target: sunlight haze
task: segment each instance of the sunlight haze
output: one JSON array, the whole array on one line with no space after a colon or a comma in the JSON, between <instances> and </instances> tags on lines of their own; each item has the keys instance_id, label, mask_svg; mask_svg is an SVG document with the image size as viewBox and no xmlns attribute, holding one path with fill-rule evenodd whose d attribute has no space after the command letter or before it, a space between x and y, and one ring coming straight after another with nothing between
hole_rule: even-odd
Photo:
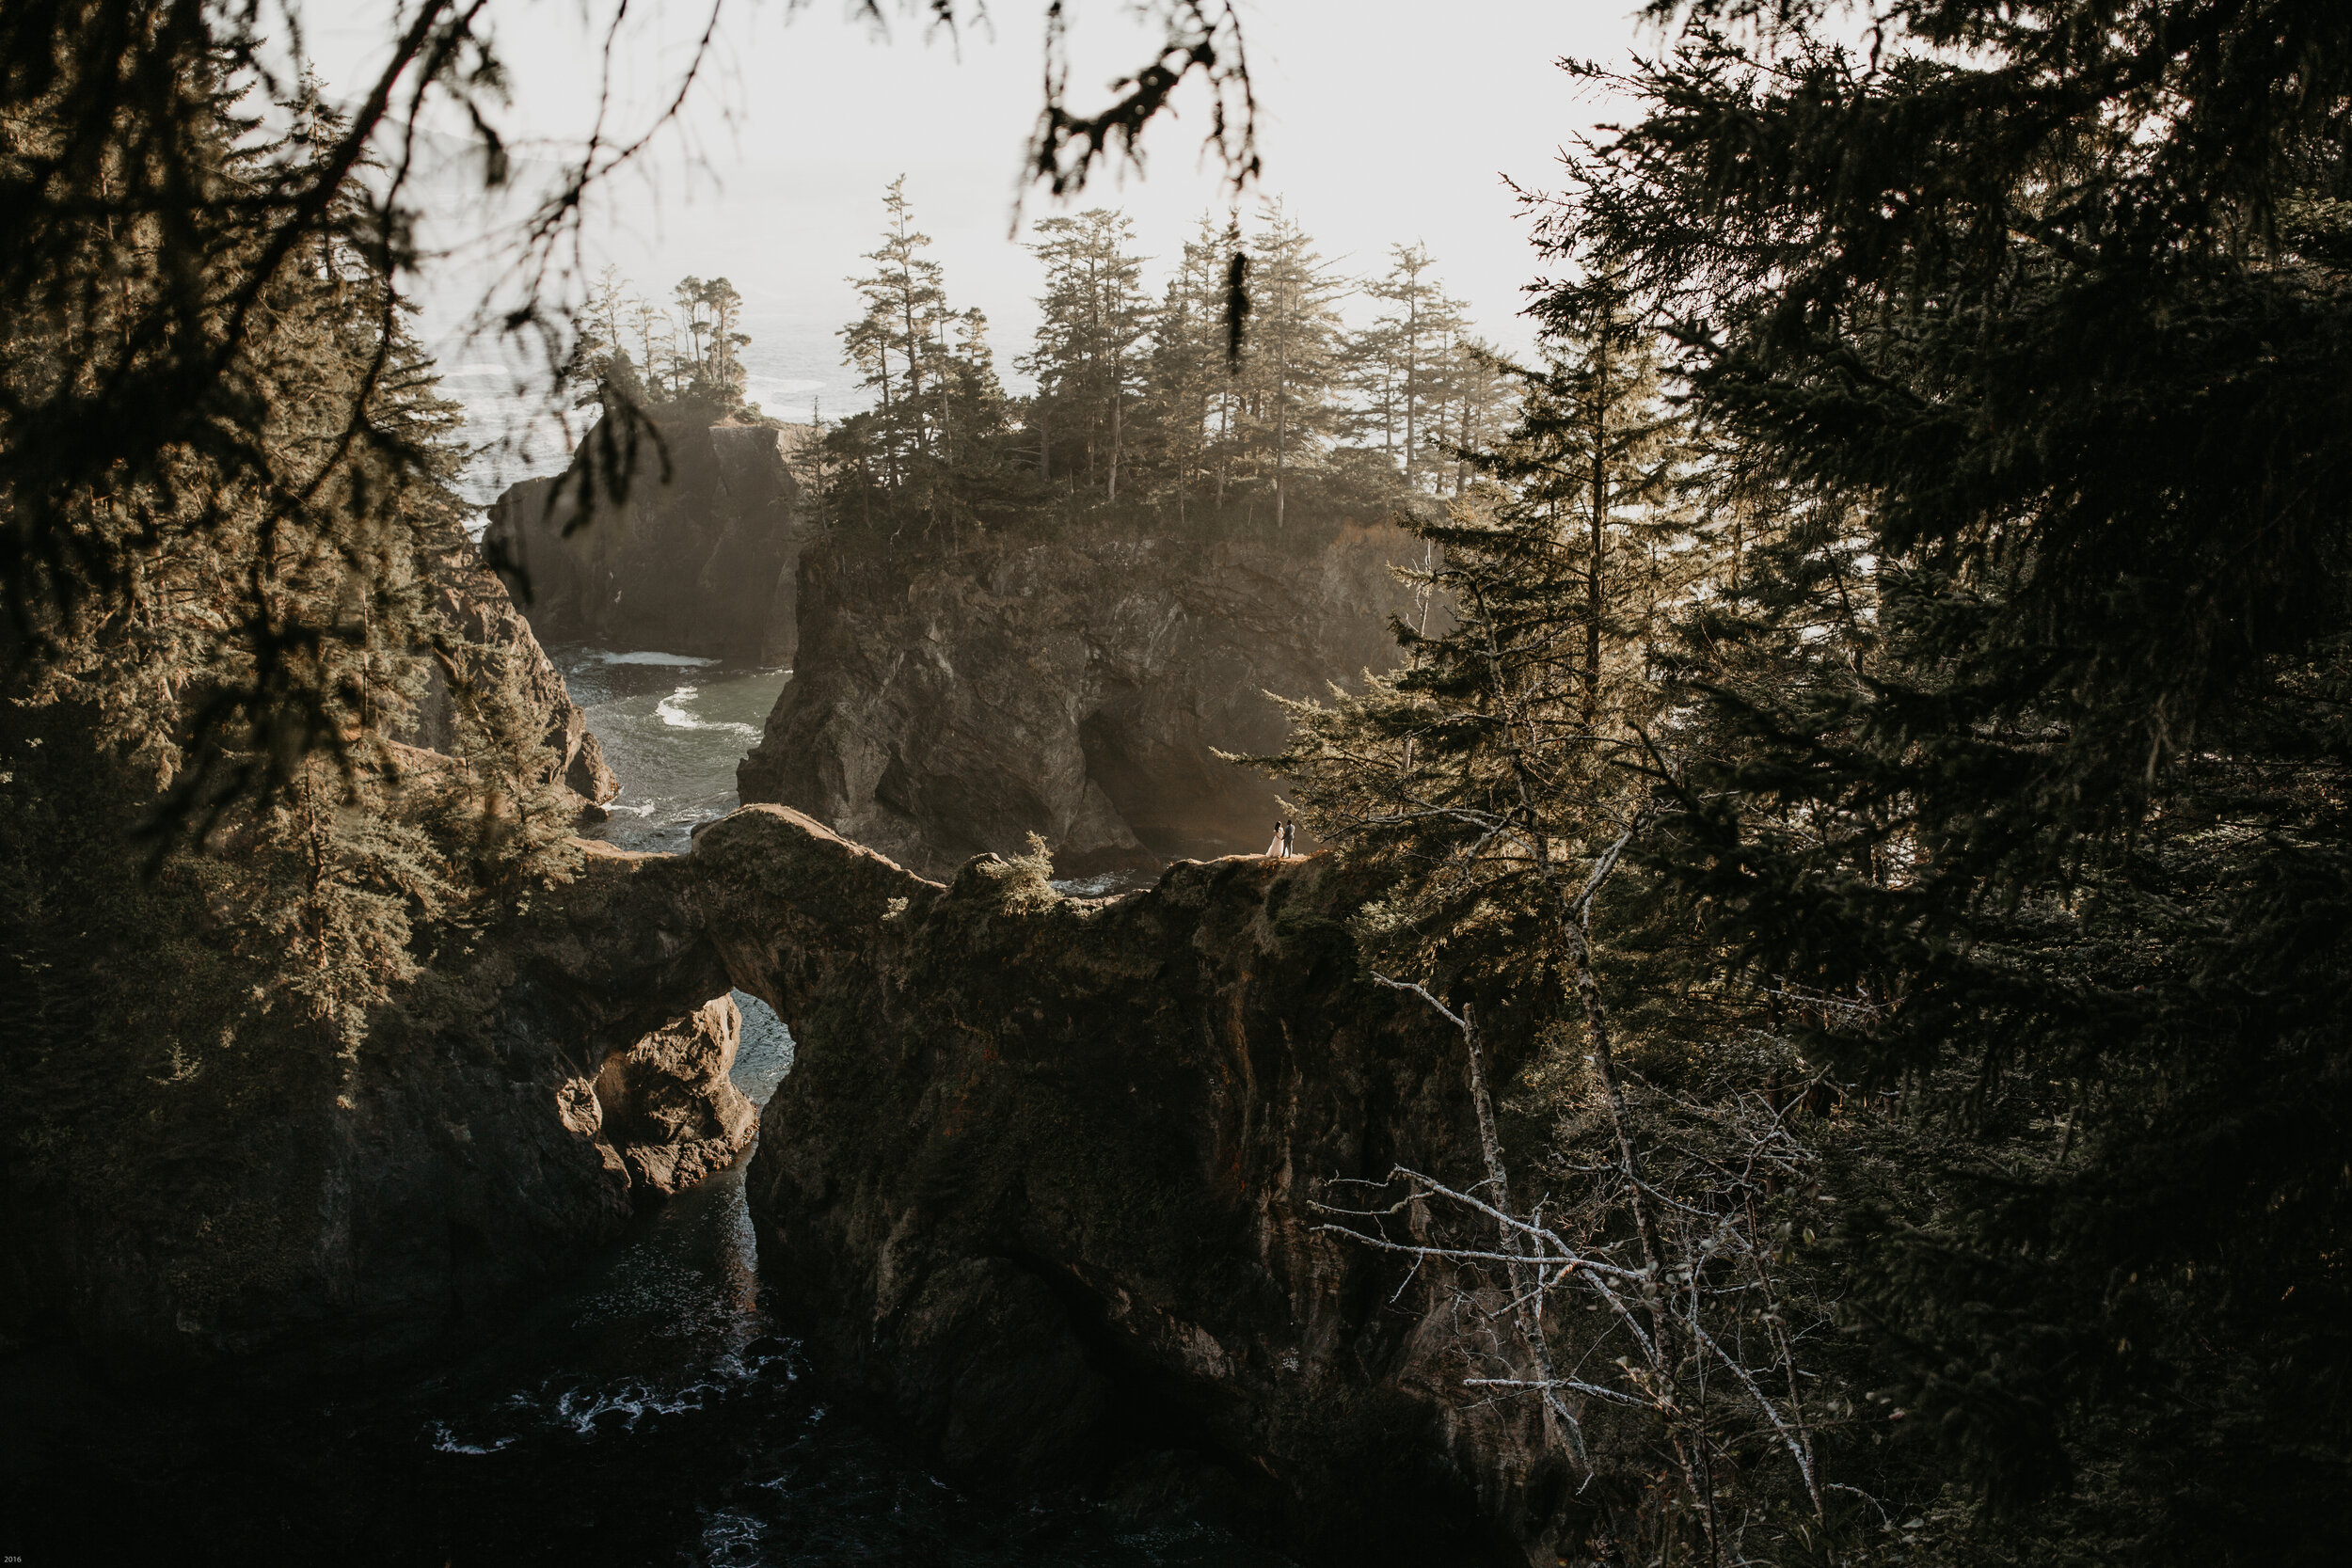
<instances>
[{"instance_id":1,"label":"sunlight haze","mask_svg":"<svg viewBox=\"0 0 2352 1568\"><path fill-rule=\"evenodd\" d=\"M1041 98L1041 8L995 6L992 23L951 37L899 16L884 36L827 8L727 7L708 77L644 158L593 196L583 234L589 271L610 262L656 298L683 275L728 277L744 295L752 397L773 415L803 421L866 406L834 334L857 309L848 280L876 242L883 186L901 172L955 304L984 309L1008 386L1025 386L1011 365L1037 324L1038 268L1014 230L1056 211L1114 205L1134 217L1150 288L1204 212L1224 215L1232 198L1222 168L1204 149L1206 103L1194 89L1179 95L1179 119L1150 127L1143 169L1110 167L1066 206L1019 178ZM1243 207L1279 197L1344 275L1382 271L1391 244L1424 242L1482 334L1515 355L1533 348L1521 291L1541 270L1513 183L1538 193L1556 184L1558 148L1613 114L1600 94L1555 69L1562 56L1620 61L1648 39L1629 6L1505 0L1445 8L1445 28L1432 26L1433 8L1407 0L1275 0L1245 10L1265 173ZM508 17L499 38L516 88L509 130L525 160L575 147L593 123L600 51L576 9L548 4ZM453 254L428 268L419 294L452 387L489 427L526 403L493 344L465 341L458 329L480 301L486 274L465 243L496 222L479 198L430 202L428 242ZM612 130L642 128L675 85L707 10L675 4L632 24L614 52ZM1120 7L1073 7L1072 83L1105 82L1141 58L1150 40ZM358 92L385 29L373 6L315 30L309 43L333 93ZM558 438L495 464L499 480L561 463Z\"/></svg>"}]
</instances>

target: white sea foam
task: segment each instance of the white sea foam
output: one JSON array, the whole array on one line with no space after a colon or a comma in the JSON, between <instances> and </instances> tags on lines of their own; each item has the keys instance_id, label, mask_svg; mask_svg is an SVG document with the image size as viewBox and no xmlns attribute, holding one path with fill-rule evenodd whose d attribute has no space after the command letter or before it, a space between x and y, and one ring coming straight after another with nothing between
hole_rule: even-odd
<instances>
[{"instance_id":1,"label":"white sea foam","mask_svg":"<svg viewBox=\"0 0 2352 1568\"><path fill-rule=\"evenodd\" d=\"M699 695L699 689L692 686L680 686L654 710L667 726L678 729L730 732L755 738L759 732L751 724L729 721L706 721L686 711L684 705Z\"/></svg>"},{"instance_id":2,"label":"white sea foam","mask_svg":"<svg viewBox=\"0 0 2352 1568\"><path fill-rule=\"evenodd\" d=\"M432 1447L441 1452L457 1454L481 1455L496 1452L510 1446L516 1439L512 1434L486 1445L469 1444L458 1439L447 1423L437 1421L430 1424L428 1430L432 1435Z\"/></svg>"},{"instance_id":3,"label":"white sea foam","mask_svg":"<svg viewBox=\"0 0 2352 1568\"><path fill-rule=\"evenodd\" d=\"M753 1568L768 1560L759 1549L765 1531L761 1522L751 1514L732 1510L707 1513L701 1544L705 1559L716 1568Z\"/></svg>"},{"instance_id":4,"label":"white sea foam","mask_svg":"<svg viewBox=\"0 0 2352 1568\"><path fill-rule=\"evenodd\" d=\"M595 656L602 663L617 665L698 667L706 667L719 662L712 658L653 651L634 651L619 653L597 651Z\"/></svg>"},{"instance_id":5,"label":"white sea foam","mask_svg":"<svg viewBox=\"0 0 2352 1568\"><path fill-rule=\"evenodd\" d=\"M702 1379L668 1394L633 1380L615 1389L567 1389L560 1395L548 1414L555 1424L567 1426L581 1435L594 1435L600 1418L617 1412L621 1419L614 1423L632 1433L646 1416L668 1416L700 1408L728 1393L723 1371L721 1380Z\"/></svg>"}]
</instances>

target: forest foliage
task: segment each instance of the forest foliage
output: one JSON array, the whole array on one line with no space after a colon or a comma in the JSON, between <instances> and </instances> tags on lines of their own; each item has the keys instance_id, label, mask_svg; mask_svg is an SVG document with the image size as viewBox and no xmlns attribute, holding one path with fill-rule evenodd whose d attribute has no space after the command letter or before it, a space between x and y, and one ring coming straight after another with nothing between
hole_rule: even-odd
<instances>
[{"instance_id":1,"label":"forest foliage","mask_svg":"<svg viewBox=\"0 0 2352 1568\"><path fill-rule=\"evenodd\" d=\"M1669 47L1610 82L1638 107L1621 130L1576 148L1539 230L1563 277L1537 303L1560 357L1450 515L1414 525L1440 552L1423 579L1456 613L1399 631L1403 667L1359 694L1298 706L1293 745L1275 760L1316 833L1393 872L1396 892L1359 919L1368 961L1470 1027L1487 1004L1549 1009L1534 1057L1498 1085L1508 1162L1391 1178L1489 1328L1471 1359L1540 1397L1584 1509L1581 1550L1629 1560L2324 1562L2352 1535L2346 970L2345 493L2345 193L2352 12L2315 3L1924 3L1877 7L1858 46L1840 36L1853 9L1723 2L1656 6ZM1365 1245L1400 1244L1385 1207L1336 1196L1335 1223ZM1615 1278L1629 1310L1591 1320L1579 1306Z\"/></svg>"},{"instance_id":2,"label":"forest foliage","mask_svg":"<svg viewBox=\"0 0 2352 1568\"><path fill-rule=\"evenodd\" d=\"M1401 517L1429 546L1395 672L1294 711L1296 738L1272 767L1319 837L1387 874L1356 930L1370 967L1455 1023L1492 1117L1455 1172L1398 1173L1408 1234L1357 1195L1327 1195L1358 1245L1418 1237L1484 1334L1464 1354L1491 1392L1541 1410L1540 1474L1575 1549L1609 1561L2319 1563L2352 1538L2347 984L2352 979L2346 539L2352 10L2326 0L1899 0L1883 5L1659 0L1662 49L1610 81L1638 112L1570 154L1565 189L1540 207L1547 359L1515 368L1480 352L1422 247L1397 249L1343 330L1337 277L1282 208L1199 231L1152 298L1119 214L1093 209L1040 225L1046 328L1018 359L1036 394L1005 393L977 312L956 308L898 190L844 341L877 404L827 431L818 469L845 541L909 549L1124 514L1168 527L1280 530L1329 501ZM0 6L0 185L18 240L0 260L0 559L8 584L0 915L15 1081L68 1071L91 974L168 970L122 1014L167 1085L269 1038L326 1063L363 1046L367 1012L561 861L563 826L539 711L440 611L434 561L461 548L453 427L398 301L415 215L362 174L402 70L466 100L497 76L468 12L430 7L356 125L285 81L254 111L250 12L62 1ZM612 406L741 407L739 301L722 278L682 284L670 334L610 278L548 366ZM1222 8L1169 5L1171 50L1091 119L1050 94L1035 166L1060 186L1207 71L1234 167L1253 167L1247 84ZM65 1126L10 1124L10 1160L38 1176L114 1155ZM408 742L429 691L454 704L453 739L430 761ZM133 837L152 805L221 853ZM1481 1019L1525 1023L1519 1057L1491 1059ZM530 240L544 261L578 185Z\"/></svg>"},{"instance_id":3,"label":"forest foliage","mask_svg":"<svg viewBox=\"0 0 2352 1568\"><path fill-rule=\"evenodd\" d=\"M113 402L178 343L140 341L158 299L182 286L183 235L159 217L90 215L43 306L0 324L0 445L8 452L8 526L35 558L40 527L66 530L64 553L15 562L0 728L0 1043L18 1097L1 1128L12 1178L113 1204L140 1160L207 1138L265 1139L212 1111L347 1080L381 1015L435 964L464 954L474 931L569 870L578 801L563 785L564 716L516 644L496 641L455 481L469 451L378 254L351 239L343 209L264 266L272 237L237 214L342 143L346 123L306 82L287 102L261 105L199 62L183 82L210 137L192 167L214 212L197 216L211 288L263 268L233 335L207 313L220 379L196 435L129 453L124 443L188 412L146 409L143 428L95 421L70 451L25 453L63 409L93 421L128 418ZM54 126L29 117L0 121L0 166L18 175L55 150ZM217 1174L139 1198L163 1214L199 1209Z\"/></svg>"},{"instance_id":4,"label":"forest foliage","mask_svg":"<svg viewBox=\"0 0 2352 1568\"><path fill-rule=\"evenodd\" d=\"M1338 515L1375 520L1400 505L1460 489L1469 471L1461 451L1492 438L1507 418L1513 382L1438 280L1425 246L1398 246L1388 272L1367 280L1343 276L1279 201L1263 204L1252 226L1202 219L1152 294L1129 219L1103 207L1039 220L1031 247L1042 271L1039 330L1012 361L1035 390L1015 396L1001 382L982 312L955 305L900 180L885 191L883 239L854 283L865 308L840 337L873 406L828 425L809 462L837 537L850 547L951 548L992 532L1037 536L1074 528L1144 529L1203 537L1288 538L1299 500L1324 526ZM1359 294L1379 307L1375 320L1351 329L1341 306Z\"/></svg>"}]
</instances>

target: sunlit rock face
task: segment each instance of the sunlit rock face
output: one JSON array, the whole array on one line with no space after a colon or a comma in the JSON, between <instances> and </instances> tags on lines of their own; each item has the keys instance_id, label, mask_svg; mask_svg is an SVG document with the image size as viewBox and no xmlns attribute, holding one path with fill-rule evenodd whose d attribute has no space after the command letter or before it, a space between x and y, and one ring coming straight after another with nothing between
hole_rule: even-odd
<instances>
[{"instance_id":1,"label":"sunlit rock face","mask_svg":"<svg viewBox=\"0 0 2352 1568\"><path fill-rule=\"evenodd\" d=\"M628 1048L608 1054L593 1084L599 1140L610 1147L635 1190L668 1196L685 1190L731 1164L751 1142L758 1124L758 1111L728 1076L739 1045L742 1019L731 995L723 995L651 1032Z\"/></svg>"},{"instance_id":2,"label":"sunlit rock face","mask_svg":"<svg viewBox=\"0 0 2352 1568\"><path fill-rule=\"evenodd\" d=\"M1261 851L1280 811L1269 783L1216 756L1279 751L1287 726L1266 693L1312 698L1396 661L1388 618L1414 607L1390 564L1417 559L1417 546L1396 529L1335 523L1327 536L1292 547L1133 537L978 546L912 569L889 557L815 550L803 562L796 672L738 778L743 800L785 803L928 876L944 876L977 852L1018 852L1032 831L1047 838L1063 875L1154 868L1172 858Z\"/></svg>"},{"instance_id":3,"label":"sunlit rock face","mask_svg":"<svg viewBox=\"0 0 2352 1568\"><path fill-rule=\"evenodd\" d=\"M516 610L506 589L468 542L453 531L448 543L426 557L437 606L467 664L467 678L504 682L547 719L546 741L560 781L590 807L600 806L618 793L619 784L606 763L600 743L528 623ZM422 749L450 754L457 748L456 713L447 669L437 659L428 663L411 738Z\"/></svg>"},{"instance_id":4,"label":"sunlit rock face","mask_svg":"<svg viewBox=\"0 0 2352 1568\"><path fill-rule=\"evenodd\" d=\"M829 1365L882 1392L956 1470L1031 1483L1175 1493L1357 1562L1509 1560L1567 1495L1536 1453L1529 1411L1467 1392L1453 1306L1391 1259L1322 1234L1313 1203L1332 1178L1380 1177L1396 1161L1445 1171L1474 1143L1456 1042L1361 975L1344 916L1372 895L1322 857L1284 863L1251 858L1175 863L1152 889L1111 900L1055 900L977 861L943 888L783 808L753 805L700 831L691 856L709 938L739 986L774 1005L799 1042L796 1068L769 1104L747 1185L764 1270L778 1303ZM1522 1050L1507 1001L1490 1020L1503 1055Z\"/></svg>"},{"instance_id":5,"label":"sunlit rock face","mask_svg":"<svg viewBox=\"0 0 2352 1568\"><path fill-rule=\"evenodd\" d=\"M807 427L664 420L637 445L624 499L613 500L604 478L614 465L604 420L591 432L565 475L516 483L493 505L483 546L543 641L590 641L602 647L648 649L772 665L789 663L796 637L796 571L804 533L801 486L789 465Z\"/></svg>"}]
</instances>

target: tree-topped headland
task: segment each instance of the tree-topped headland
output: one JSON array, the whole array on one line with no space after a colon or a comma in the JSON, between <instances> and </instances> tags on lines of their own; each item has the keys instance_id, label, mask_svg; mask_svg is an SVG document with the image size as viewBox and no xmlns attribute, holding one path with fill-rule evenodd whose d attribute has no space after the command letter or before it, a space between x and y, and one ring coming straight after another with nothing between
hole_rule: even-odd
<instances>
[{"instance_id":1,"label":"tree-topped headland","mask_svg":"<svg viewBox=\"0 0 2352 1568\"><path fill-rule=\"evenodd\" d=\"M1466 484L1471 443L1490 439L1518 386L1438 287L1425 248L1400 246L1387 274L1364 286L1366 324L1351 330L1341 307L1356 291L1278 203L1247 230L1202 222L1152 293L1127 219L1107 208L1049 217L1036 225L1041 325L1014 363L1034 389L1012 394L1000 382L981 315L957 306L899 181L885 192L883 240L854 282L865 309L840 334L873 404L823 431L800 457L820 541L802 558L794 676L738 778L744 800L785 802L926 874L945 876L977 851L1017 853L1032 832L1047 838L1070 873L1129 871L1263 847L1287 809L1265 783L1221 762L1218 752L1272 750L1286 731L1269 690L1298 697L1354 683L1391 659L1384 629L1391 613L1427 623L1432 605L1390 568L1422 552L1391 523L1394 514L1437 508Z\"/></svg>"},{"instance_id":2,"label":"tree-topped headland","mask_svg":"<svg viewBox=\"0 0 2352 1568\"><path fill-rule=\"evenodd\" d=\"M898 551L948 549L987 536L1166 535L1171 537L1286 539L1303 507L1315 542L1343 517L1378 523L1398 506L1461 487L1463 450L1491 439L1508 415L1510 381L1438 282L1425 246L1398 246L1390 272L1359 287L1382 310L1361 330L1349 329L1339 308L1359 286L1328 264L1279 202L1265 204L1250 228L1202 220L1152 296L1128 219L1102 207L1041 220L1031 247L1043 272L1039 332L1012 364L1035 384L1028 396L1009 395L1000 382L981 313L951 305L945 271L929 256L901 180L885 193L885 231L872 271L853 279L866 309L840 335L874 406L829 427L812 454L830 524L846 546L877 540Z\"/></svg>"}]
</instances>

